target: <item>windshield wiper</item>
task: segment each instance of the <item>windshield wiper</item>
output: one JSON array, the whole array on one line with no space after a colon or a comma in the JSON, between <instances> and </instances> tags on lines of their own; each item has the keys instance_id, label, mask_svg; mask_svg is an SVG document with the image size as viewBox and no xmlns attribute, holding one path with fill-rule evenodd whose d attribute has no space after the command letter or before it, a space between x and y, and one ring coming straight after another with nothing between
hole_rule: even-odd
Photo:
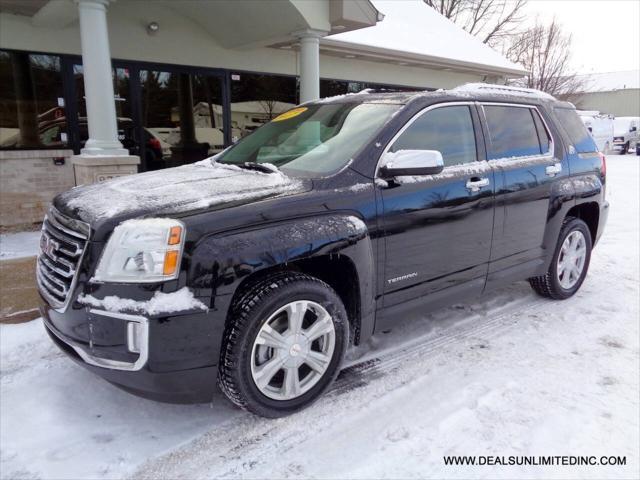
<instances>
[{"instance_id":1,"label":"windshield wiper","mask_svg":"<svg viewBox=\"0 0 640 480\"><path fill-rule=\"evenodd\" d=\"M259 171L265 173L277 173L277 168L271 165L272 164L267 165L256 162L244 162L240 164L236 164L238 167L250 170L254 170Z\"/></svg>"}]
</instances>

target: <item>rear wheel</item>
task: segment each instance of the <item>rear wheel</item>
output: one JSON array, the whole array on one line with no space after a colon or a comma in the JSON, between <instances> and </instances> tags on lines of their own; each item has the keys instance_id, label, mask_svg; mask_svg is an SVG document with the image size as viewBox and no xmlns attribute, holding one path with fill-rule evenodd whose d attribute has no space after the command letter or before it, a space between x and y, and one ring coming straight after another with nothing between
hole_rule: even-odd
<instances>
[{"instance_id":1,"label":"rear wheel","mask_svg":"<svg viewBox=\"0 0 640 480\"><path fill-rule=\"evenodd\" d=\"M348 344L349 331L346 311L340 299L330 286L316 278L301 273L279 273L265 279L251 287L234 302L225 332L219 368L219 384L229 399L242 408L262 416L274 418L287 415L306 407L318 398L326 390L336 377Z\"/></svg>"},{"instance_id":2,"label":"rear wheel","mask_svg":"<svg viewBox=\"0 0 640 480\"><path fill-rule=\"evenodd\" d=\"M623 144L622 150L620 152L621 155L626 155L629 149L629 142L627 142L624 146Z\"/></svg>"},{"instance_id":3,"label":"rear wheel","mask_svg":"<svg viewBox=\"0 0 640 480\"><path fill-rule=\"evenodd\" d=\"M533 289L542 296L555 299L566 299L575 294L582 284L587 273L590 261L592 245L591 235L588 227L584 221L574 217L568 217L565 221L561 230L556 248L549 269L545 275L530 278L529 281Z\"/></svg>"}]
</instances>

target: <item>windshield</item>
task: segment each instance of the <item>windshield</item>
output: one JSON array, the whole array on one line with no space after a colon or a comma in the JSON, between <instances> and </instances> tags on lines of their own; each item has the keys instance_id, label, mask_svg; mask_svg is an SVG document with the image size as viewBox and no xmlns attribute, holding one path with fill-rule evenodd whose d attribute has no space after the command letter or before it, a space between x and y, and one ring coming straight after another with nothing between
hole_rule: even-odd
<instances>
[{"instance_id":1,"label":"windshield","mask_svg":"<svg viewBox=\"0 0 640 480\"><path fill-rule=\"evenodd\" d=\"M272 164L286 172L300 176L314 177L325 176L344 167L355 154L369 141L400 106L391 104L352 104L319 104L300 107L285 112L240 141L215 160L221 163L241 164L247 162L265 163Z\"/></svg>"}]
</instances>

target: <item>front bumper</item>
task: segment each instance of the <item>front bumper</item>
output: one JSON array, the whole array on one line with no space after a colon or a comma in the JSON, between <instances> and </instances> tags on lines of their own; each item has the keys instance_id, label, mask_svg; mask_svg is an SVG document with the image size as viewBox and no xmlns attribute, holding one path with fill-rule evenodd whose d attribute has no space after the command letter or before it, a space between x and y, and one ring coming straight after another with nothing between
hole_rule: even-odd
<instances>
[{"instance_id":1,"label":"front bumper","mask_svg":"<svg viewBox=\"0 0 640 480\"><path fill-rule=\"evenodd\" d=\"M42 311L45 328L56 345L79 364L117 386L137 395L159 401L174 403L198 403L210 401L216 388L217 368L224 323L215 310L204 312L187 312L160 317L150 317L108 312L102 310L70 308L62 313L44 304Z\"/></svg>"}]
</instances>

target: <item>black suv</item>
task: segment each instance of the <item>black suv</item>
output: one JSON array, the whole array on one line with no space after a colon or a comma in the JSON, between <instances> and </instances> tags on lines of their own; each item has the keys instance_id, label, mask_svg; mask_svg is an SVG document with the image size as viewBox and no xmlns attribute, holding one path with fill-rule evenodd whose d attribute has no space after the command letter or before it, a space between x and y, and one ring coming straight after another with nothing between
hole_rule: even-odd
<instances>
[{"instance_id":1,"label":"black suv","mask_svg":"<svg viewBox=\"0 0 640 480\"><path fill-rule=\"evenodd\" d=\"M159 400L177 402L205 402L211 399L217 382L232 402L261 416L277 417L299 410L317 399L335 379L347 348L395 325L399 320L515 281L528 280L537 293L555 299L567 299L579 289L588 271L591 250L602 234L609 210L605 197L605 161L572 106L535 91L485 85L470 85L449 91L410 93L362 93L311 102L284 113L213 158L187 166L136 175L74 189L58 196L44 222L37 274L46 328L53 340L77 362L127 391Z\"/></svg>"}]
</instances>

